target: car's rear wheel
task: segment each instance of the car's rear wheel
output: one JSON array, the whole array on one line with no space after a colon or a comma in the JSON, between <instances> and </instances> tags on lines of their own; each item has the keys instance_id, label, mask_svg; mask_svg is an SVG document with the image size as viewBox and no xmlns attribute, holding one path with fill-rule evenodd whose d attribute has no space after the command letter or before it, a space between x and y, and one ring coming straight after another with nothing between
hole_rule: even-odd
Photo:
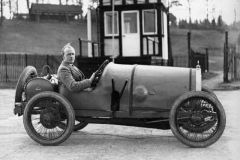
<instances>
[{"instance_id":1,"label":"car's rear wheel","mask_svg":"<svg viewBox=\"0 0 240 160\"><path fill-rule=\"evenodd\" d=\"M208 87L204 86L201 87L203 88L201 88L203 92L205 92L209 93L213 95L213 97L217 98L216 94L210 89Z\"/></svg>"},{"instance_id":2,"label":"car's rear wheel","mask_svg":"<svg viewBox=\"0 0 240 160\"><path fill-rule=\"evenodd\" d=\"M206 147L216 142L220 138L224 131L226 123L226 117L225 112L220 102L211 94L204 92L188 92L177 99L174 104L170 112L170 126L172 131L176 138L186 145L193 147Z\"/></svg>"},{"instance_id":3,"label":"car's rear wheel","mask_svg":"<svg viewBox=\"0 0 240 160\"><path fill-rule=\"evenodd\" d=\"M57 145L63 142L68 139L74 129L75 115L74 111L70 103L64 97L57 93L48 91L46 92L42 92L36 95L29 100L26 106L23 119L25 129L30 137L35 141L43 145ZM63 122L61 121L65 121L65 126L61 127L58 126Z\"/></svg>"},{"instance_id":4,"label":"car's rear wheel","mask_svg":"<svg viewBox=\"0 0 240 160\"><path fill-rule=\"evenodd\" d=\"M81 122L76 120L75 122L74 131L77 131L82 129L86 127L88 124L87 122Z\"/></svg>"},{"instance_id":5,"label":"car's rear wheel","mask_svg":"<svg viewBox=\"0 0 240 160\"><path fill-rule=\"evenodd\" d=\"M37 76L37 72L35 67L31 66L27 66L20 75L20 76L17 83L16 87L15 98L15 102L21 102L22 98L22 94L24 90L24 85L32 78L36 76Z\"/></svg>"}]
</instances>

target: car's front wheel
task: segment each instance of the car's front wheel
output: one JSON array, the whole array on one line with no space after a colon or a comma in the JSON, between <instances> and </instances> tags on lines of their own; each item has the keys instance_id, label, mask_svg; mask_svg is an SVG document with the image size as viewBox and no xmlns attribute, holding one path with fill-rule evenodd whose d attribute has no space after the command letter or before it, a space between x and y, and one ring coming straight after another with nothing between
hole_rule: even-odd
<instances>
[{"instance_id":1,"label":"car's front wheel","mask_svg":"<svg viewBox=\"0 0 240 160\"><path fill-rule=\"evenodd\" d=\"M68 139L74 129L75 115L74 111L70 103L64 97L57 93L48 91L46 92L42 92L38 94L33 97L27 102L24 114L23 119L24 126L29 136L35 141L43 145L57 145L63 142ZM59 125L63 122L61 121L65 121L66 125L59 127Z\"/></svg>"},{"instance_id":2,"label":"car's front wheel","mask_svg":"<svg viewBox=\"0 0 240 160\"><path fill-rule=\"evenodd\" d=\"M186 145L193 147L206 147L216 142L220 138L224 131L226 123L226 117L225 112L220 102L210 93L204 92L198 91L200 92L189 92L179 97L174 103L170 112L170 126L172 131L176 138Z\"/></svg>"}]
</instances>

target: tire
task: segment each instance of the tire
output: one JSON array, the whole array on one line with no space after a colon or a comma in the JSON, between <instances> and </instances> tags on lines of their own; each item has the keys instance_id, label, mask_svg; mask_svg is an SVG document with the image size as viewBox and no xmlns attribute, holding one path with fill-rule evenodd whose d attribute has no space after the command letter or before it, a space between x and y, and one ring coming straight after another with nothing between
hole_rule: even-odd
<instances>
[{"instance_id":1,"label":"tire","mask_svg":"<svg viewBox=\"0 0 240 160\"><path fill-rule=\"evenodd\" d=\"M210 89L208 87L204 86L201 87L201 88L203 92L206 92L212 94L213 97L217 98L216 94Z\"/></svg>"},{"instance_id":2,"label":"tire","mask_svg":"<svg viewBox=\"0 0 240 160\"><path fill-rule=\"evenodd\" d=\"M88 124L87 122L80 122L76 120L75 122L74 131L78 131L86 127ZM76 124L77 123L79 124Z\"/></svg>"},{"instance_id":3,"label":"tire","mask_svg":"<svg viewBox=\"0 0 240 160\"><path fill-rule=\"evenodd\" d=\"M20 76L17 83L16 87L15 98L15 103L17 102L21 102L23 90L24 90L24 85L32 78L36 76L37 76L37 72L35 67L31 66L27 66L20 75Z\"/></svg>"},{"instance_id":4,"label":"tire","mask_svg":"<svg viewBox=\"0 0 240 160\"><path fill-rule=\"evenodd\" d=\"M23 121L25 129L28 134L33 140L42 145L57 145L63 142L68 139L72 132L74 128L75 117L75 113L71 105L66 98L57 93L47 91L37 94L33 97L27 102L23 118ZM65 121L66 123L65 127L61 128L58 125L62 122L60 121Z\"/></svg>"},{"instance_id":5,"label":"tire","mask_svg":"<svg viewBox=\"0 0 240 160\"><path fill-rule=\"evenodd\" d=\"M75 120L74 130L72 131L78 131L86 127L88 124L87 122L81 122L77 120ZM64 128L66 124L64 123L66 122L63 122L57 127Z\"/></svg>"},{"instance_id":6,"label":"tire","mask_svg":"<svg viewBox=\"0 0 240 160\"><path fill-rule=\"evenodd\" d=\"M188 92L179 97L174 103L170 112L170 126L173 133L179 141L188 146L193 147L197 147L201 148L209 146L216 142L220 138L224 131L226 123L226 117L225 112L221 104L212 94L204 92L199 91L197 92Z\"/></svg>"}]
</instances>

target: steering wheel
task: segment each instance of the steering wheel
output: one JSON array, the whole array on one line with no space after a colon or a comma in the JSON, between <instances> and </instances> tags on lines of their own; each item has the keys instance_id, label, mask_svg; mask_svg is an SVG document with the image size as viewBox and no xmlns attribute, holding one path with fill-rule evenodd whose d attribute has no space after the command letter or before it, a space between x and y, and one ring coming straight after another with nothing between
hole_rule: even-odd
<instances>
[{"instance_id":1,"label":"steering wheel","mask_svg":"<svg viewBox=\"0 0 240 160\"><path fill-rule=\"evenodd\" d=\"M48 71L46 78L48 80L50 80L51 79L52 71L50 67L51 66L46 65L44 66L43 66L42 70L41 75L45 75L43 74L45 69L46 67L47 69L47 73Z\"/></svg>"},{"instance_id":2,"label":"steering wheel","mask_svg":"<svg viewBox=\"0 0 240 160\"><path fill-rule=\"evenodd\" d=\"M92 87L96 87L98 82L99 82L99 80L103 72L103 71L109 62L109 60L105 60L101 65L97 71L95 72L95 76L93 80L91 85Z\"/></svg>"}]
</instances>

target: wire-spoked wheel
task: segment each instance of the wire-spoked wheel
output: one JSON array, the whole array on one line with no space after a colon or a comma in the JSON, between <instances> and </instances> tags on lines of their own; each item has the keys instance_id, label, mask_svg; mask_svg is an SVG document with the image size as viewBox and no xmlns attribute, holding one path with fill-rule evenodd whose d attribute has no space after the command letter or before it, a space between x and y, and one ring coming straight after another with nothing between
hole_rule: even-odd
<instances>
[{"instance_id":1,"label":"wire-spoked wheel","mask_svg":"<svg viewBox=\"0 0 240 160\"><path fill-rule=\"evenodd\" d=\"M226 117L225 112L220 102L212 95L208 93L204 92L188 92L177 99L174 104L170 112L170 126L173 133L177 138L179 140L183 143L191 147L206 147L216 142L221 136L225 128L226 121Z\"/></svg>"},{"instance_id":2,"label":"wire-spoked wheel","mask_svg":"<svg viewBox=\"0 0 240 160\"><path fill-rule=\"evenodd\" d=\"M75 116L74 110L69 102L61 95L54 92L41 92L30 99L26 105L23 120L25 129L30 137L35 141L43 145L57 145L65 141L71 134L74 128ZM59 127L61 124L63 120L66 125Z\"/></svg>"}]
</instances>

